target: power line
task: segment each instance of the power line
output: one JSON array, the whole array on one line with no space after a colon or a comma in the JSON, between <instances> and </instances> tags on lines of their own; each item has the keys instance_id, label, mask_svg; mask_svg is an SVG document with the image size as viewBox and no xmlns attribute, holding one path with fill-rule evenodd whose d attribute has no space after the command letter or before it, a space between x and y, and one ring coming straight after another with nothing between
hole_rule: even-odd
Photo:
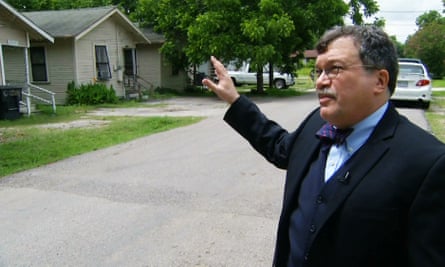
<instances>
[{"instance_id":1,"label":"power line","mask_svg":"<svg viewBox=\"0 0 445 267\"><path fill-rule=\"evenodd\" d=\"M423 13L431 11L438 11L440 14L440 11L436 10L432 9L434 10L415 10L399 11L388 11L390 10L386 11L380 10L379 13Z\"/></svg>"}]
</instances>

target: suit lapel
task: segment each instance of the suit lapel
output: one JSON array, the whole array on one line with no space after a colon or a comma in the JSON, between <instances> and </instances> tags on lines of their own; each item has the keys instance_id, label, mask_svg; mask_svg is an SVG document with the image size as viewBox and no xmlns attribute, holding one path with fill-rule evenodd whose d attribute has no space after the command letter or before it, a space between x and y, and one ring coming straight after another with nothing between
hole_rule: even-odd
<instances>
[{"instance_id":1,"label":"suit lapel","mask_svg":"<svg viewBox=\"0 0 445 267\"><path fill-rule=\"evenodd\" d=\"M356 187L364 178L371 169L378 164L378 163L387 152L390 149L386 140L393 137L398 121L398 113L391 105L382 119L376 127L374 132L366 143L346 162L344 166L337 171L330 182L340 183L337 187L333 198L327 204L326 212L320 215L318 232L332 215L342 204Z\"/></svg>"},{"instance_id":2,"label":"suit lapel","mask_svg":"<svg viewBox=\"0 0 445 267\"><path fill-rule=\"evenodd\" d=\"M288 167L283 204L284 202L284 210L290 212L295 208L296 200L301 183L311 164L319 152L320 146L320 142L315 135L316 131L325 123L319 115L319 112L314 112L314 117L308 121L307 125L305 125L303 133L299 134L293 146L291 157L292 161Z\"/></svg>"},{"instance_id":3,"label":"suit lapel","mask_svg":"<svg viewBox=\"0 0 445 267\"><path fill-rule=\"evenodd\" d=\"M341 205L347 198L354 189L363 179L370 170L378 163L389 148L383 141L382 141L372 145L368 143L361 148L343 167L336 172L334 177L332 177L330 182L339 184L336 189L335 195L327 204L326 212L322 214L319 224L323 225L327 220Z\"/></svg>"}]
</instances>

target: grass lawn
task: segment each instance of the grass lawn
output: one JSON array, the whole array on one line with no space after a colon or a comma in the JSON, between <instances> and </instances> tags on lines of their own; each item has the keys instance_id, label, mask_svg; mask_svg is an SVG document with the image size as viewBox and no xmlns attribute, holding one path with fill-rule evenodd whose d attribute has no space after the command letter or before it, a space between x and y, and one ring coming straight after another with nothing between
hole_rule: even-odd
<instances>
[{"instance_id":1,"label":"grass lawn","mask_svg":"<svg viewBox=\"0 0 445 267\"><path fill-rule=\"evenodd\" d=\"M431 132L435 135L443 142L445 142L445 91L433 91L433 100L431 104L429 109L425 113L426 117L431 127Z\"/></svg>"},{"instance_id":2,"label":"grass lawn","mask_svg":"<svg viewBox=\"0 0 445 267\"><path fill-rule=\"evenodd\" d=\"M102 117L88 117L87 112L94 107L58 106L57 115L52 114L49 108L39 114L13 121L0 121L0 177L17 172L37 167L79 154L111 146L155 133L195 123L203 119L196 117ZM40 127L42 124L73 121L81 118L93 119L102 122L100 127L90 128L72 128L68 129Z\"/></svg>"},{"instance_id":3,"label":"grass lawn","mask_svg":"<svg viewBox=\"0 0 445 267\"><path fill-rule=\"evenodd\" d=\"M432 81L433 88L445 88L445 80L443 79L441 80L433 80L433 83Z\"/></svg>"}]
</instances>

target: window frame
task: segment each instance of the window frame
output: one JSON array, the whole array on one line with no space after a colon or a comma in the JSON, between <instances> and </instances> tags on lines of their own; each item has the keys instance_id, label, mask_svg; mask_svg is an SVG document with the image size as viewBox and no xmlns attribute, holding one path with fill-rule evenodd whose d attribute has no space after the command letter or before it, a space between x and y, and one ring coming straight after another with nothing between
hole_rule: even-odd
<instances>
[{"instance_id":1,"label":"window frame","mask_svg":"<svg viewBox=\"0 0 445 267\"><path fill-rule=\"evenodd\" d=\"M95 56L96 78L100 81L108 81L112 79L112 75L110 65L110 60L107 46L105 45L101 45L97 44L94 46Z\"/></svg>"},{"instance_id":2,"label":"window frame","mask_svg":"<svg viewBox=\"0 0 445 267\"><path fill-rule=\"evenodd\" d=\"M44 46L34 46L29 48L31 68L31 74L32 82L37 83L48 83L49 81L48 72L46 47ZM40 57L41 60L42 58L42 62L36 62L34 61L38 58L35 57ZM36 77L40 75L42 75L42 77ZM42 73L38 73L39 70ZM37 54L35 53L41 53L39 54L35 55Z\"/></svg>"}]
</instances>

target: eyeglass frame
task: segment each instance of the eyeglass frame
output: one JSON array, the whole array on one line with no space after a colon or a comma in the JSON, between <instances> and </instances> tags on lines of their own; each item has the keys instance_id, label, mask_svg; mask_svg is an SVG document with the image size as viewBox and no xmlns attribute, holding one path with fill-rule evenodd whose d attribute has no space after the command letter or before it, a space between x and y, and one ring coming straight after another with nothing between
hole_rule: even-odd
<instances>
[{"instance_id":1,"label":"eyeglass frame","mask_svg":"<svg viewBox=\"0 0 445 267\"><path fill-rule=\"evenodd\" d=\"M346 70L359 67L366 69L371 69L375 70L379 68L373 65L357 64L358 65L353 65L345 67L337 65L333 65L333 66L327 69L321 69L315 68L314 72L315 76L317 79L321 77L323 73L324 73L329 80L333 80L337 78L339 74L340 73L345 70Z\"/></svg>"}]
</instances>

